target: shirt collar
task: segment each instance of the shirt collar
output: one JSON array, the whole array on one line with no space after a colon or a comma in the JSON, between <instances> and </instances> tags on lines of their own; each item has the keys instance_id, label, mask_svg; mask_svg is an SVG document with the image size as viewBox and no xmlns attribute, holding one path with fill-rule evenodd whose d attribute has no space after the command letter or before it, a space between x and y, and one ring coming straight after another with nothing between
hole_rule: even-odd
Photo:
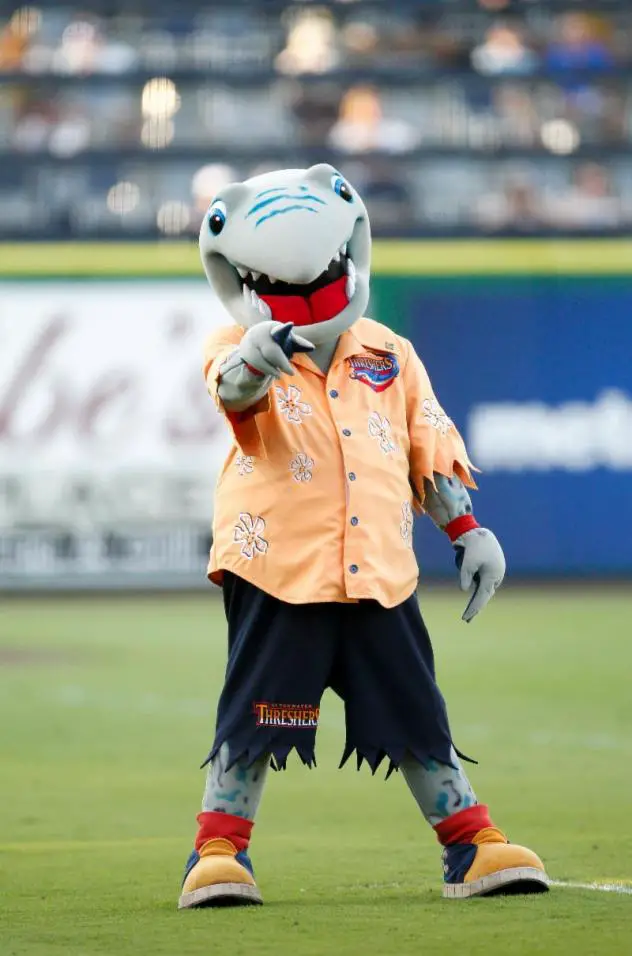
<instances>
[{"instance_id":1,"label":"shirt collar","mask_svg":"<svg viewBox=\"0 0 632 956\"><path fill-rule=\"evenodd\" d=\"M332 366L353 356L367 351L383 353L393 353L398 354L400 350L394 334L384 327L368 319L360 318L340 337L333 361Z\"/></svg>"},{"instance_id":2,"label":"shirt collar","mask_svg":"<svg viewBox=\"0 0 632 956\"><path fill-rule=\"evenodd\" d=\"M332 368L339 363L345 360L368 350L378 352L399 354L400 350L395 334L388 329L368 319L360 318L347 330L341 335L331 364ZM322 376L322 372L309 357L309 353L296 353L292 359L293 363L300 365Z\"/></svg>"},{"instance_id":3,"label":"shirt collar","mask_svg":"<svg viewBox=\"0 0 632 956\"><path fill-rule=\"evenodd\" d=\"M343 336L349 335L354 338L357 344L362 348L385 353L399 354L400 349L395 334L389 329L369 319L359 318Z\"/></svg>"}]
</instances>

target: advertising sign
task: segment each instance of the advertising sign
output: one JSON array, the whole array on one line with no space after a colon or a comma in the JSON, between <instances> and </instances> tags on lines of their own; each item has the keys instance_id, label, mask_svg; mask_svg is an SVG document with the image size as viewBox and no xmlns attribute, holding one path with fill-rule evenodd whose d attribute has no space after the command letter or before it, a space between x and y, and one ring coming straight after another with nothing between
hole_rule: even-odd
<instances>
[{"instance_id":1,"label":"advertising sign","mask_svg":"<svg viewBox=\"0 0 632 956\"><path fill-rule=\"evenodd\" d=\"M173 575L203 584L211 521L214 484L227 449L227 430L207 394L202 375L203 340L215 326L231 321L203 280L153 282L97 281L6 283L3 287L0 310L0 581L4 587L62 582L92 585L114 583L163 586Z\"/></svg>"}]
</instances>

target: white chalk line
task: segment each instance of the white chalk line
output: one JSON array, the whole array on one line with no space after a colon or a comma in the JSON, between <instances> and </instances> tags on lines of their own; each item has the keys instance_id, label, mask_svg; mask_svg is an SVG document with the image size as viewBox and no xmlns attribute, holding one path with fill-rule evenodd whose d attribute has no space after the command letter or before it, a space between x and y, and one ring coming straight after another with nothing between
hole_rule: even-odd
<instances>
[{"instance_id":1,"label":"white chalk line","mask_svg":"<svg viewBox=\"0 0 632 956\"><path fill-rule=\"evenodd\" d=\"M570 881L562 881L550 880L548 884L552 887L566 888L593 891L619 894L626 895L632 895L632 885L628 885L624 883L598 883L596 882L586 883Z\"/></svg>"},{"instance_id":2,"label":"white chalk line","mask_svg":"<svg viewBox=\"0 0 632 956\"><path fill-rule=\"evenodd\" d=\"M569 881L548 880L548 885L552 888L564 888L614 893L626 895L632 895L632 885L625 881L620 881L607 883L593 882L588 883ZM370 890L393 889L402 889L410 885L399 882L381 882L377 883L361 883L336 887L337 890L342 891L346 889L362 889Z\"/></svg>"}]
</instances>

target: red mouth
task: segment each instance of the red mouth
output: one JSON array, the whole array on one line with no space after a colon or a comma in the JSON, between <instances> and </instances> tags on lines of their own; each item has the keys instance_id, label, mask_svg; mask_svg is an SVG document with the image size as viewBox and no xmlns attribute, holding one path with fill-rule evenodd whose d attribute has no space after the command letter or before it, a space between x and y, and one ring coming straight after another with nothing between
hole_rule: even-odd
<instances>
[{"instance_id":1,"label":"red mouth","mask_svg":"<svg viewBox=\"0 0 632 956\"><path fill-rule=\"evenodd\" d=\"M271 294L259 293L259 298L269 306L274 320L282 322L292 322L297 326L302 326L314 324L326 321L339 314L348 304L349 300L346 293L346 275L307 295L283 294Z\"/></svg>"},{"instance_id":2,"label":"red mouth","mask_svg":"<svg viewBox=\"0 0 632 956\"><path fill-rule=\"evenodd\" d=\"M314 280L307 284L288 283L281 280L271 281L267 275L256 273L256 280L250 271L243 277L242 287L247 300L249 291L256 294L253 303L256 308L256 298L265 303L271 311L273 319L284 323L292 322L297 326L304 326L327 321L342 312L350 301L347 292L349 257L341 251L331 261L326 269Z\"/></svg>"}]
</instances>

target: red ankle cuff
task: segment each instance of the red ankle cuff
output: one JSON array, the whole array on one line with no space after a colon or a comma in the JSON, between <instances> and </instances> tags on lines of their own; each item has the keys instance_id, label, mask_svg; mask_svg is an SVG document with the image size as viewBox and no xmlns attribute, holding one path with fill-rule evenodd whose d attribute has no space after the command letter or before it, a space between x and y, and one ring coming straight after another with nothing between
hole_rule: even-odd
<instances>
[{"instance_id":1,"label":"red ankle cuff","mask_svg":"<svg viewBox=\"0 0 632 956\"><path fill-rule=\"evenodd\" d=\"M442 821L434 827L435 832L440 843L445 846L460 843L470 843L475 835L482 829L494 826L489 815L488 806L477 804L452 815Z\"/></svg>"},{"instance_id":2,"label":"red ankle cuff","mask_svg":"<svg viewBox=\"0 0 632 956\"><path fill-rule=\"evenodd\" d=\"M197 817L199 828L195 843L195 849L199 851L203 844L214 838L223 838L228 840L240 851L247 849L249 842L254 821L250 821L234 815L215 811L206 811L200 813Z\"/></svg>"}]
</instances>

